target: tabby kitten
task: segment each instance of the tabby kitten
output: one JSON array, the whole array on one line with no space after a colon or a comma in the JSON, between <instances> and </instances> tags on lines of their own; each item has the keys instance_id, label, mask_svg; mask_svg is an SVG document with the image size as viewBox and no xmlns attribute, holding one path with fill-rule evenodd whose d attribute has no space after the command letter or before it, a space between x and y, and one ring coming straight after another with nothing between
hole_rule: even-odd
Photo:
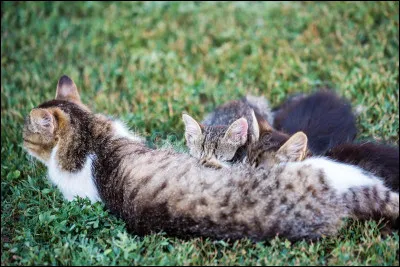
<instances>
[{"instance_id":1,"label":"tabby kitten","mask_svg":"<svg viewBox=\"0 0 400 267\"><path fill-rule=\"evenodd\" d=\"M183 119L185 126L185 139L191 155L199 159L201 163L206 166L218 168L223 166L227 166L226 162L234 162L243 160L246 154L246 147L251 142L255 142L259 135L254 113L256 112L266 120L272 121L272 114L267 101L264 97L247 96L239 100L235 100L218 107L204 119L201 125L188 114L183 114Z\"/></svg>"},{"instance_id":2,"label":"tabby kitten","mask_svg":"<svg viewBox=\"0 0 400 267\"><path fill-rule=\"evenodd\" d=\"M32 110L25 121L23 132L24 147L47 166L49 177L69 201L76 196L102 201L110 211L125 221L129 231L140 235L162 231L175 236L201 236L216 239L237 239L246 237L256 241L269 239L278 235L291 240L310 239L335 235L342 225L342 218L369 216L378 211L388 219L397 218L399 213L399 195L392 193L374 176L345 168L338 174L336 165L293 163L275 166L267 171L240 164L218 170L201 166L196 158L170 150L150 149L138 136L130 132L119 122L101 114L94 114L80 102L77 88L70 78L63 76L58 82L56 98L40 105ZM368 198L380 198L379 202L363 201L367 196L365 190L372 191Z\"/></svg>"}]
</instances>

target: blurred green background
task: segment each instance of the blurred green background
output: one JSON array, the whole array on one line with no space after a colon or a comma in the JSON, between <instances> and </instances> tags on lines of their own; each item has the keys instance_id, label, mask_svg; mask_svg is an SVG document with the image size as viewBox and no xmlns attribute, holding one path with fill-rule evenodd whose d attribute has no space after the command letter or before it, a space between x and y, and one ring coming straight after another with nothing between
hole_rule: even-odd
<instances>
[{"instance_id":1,"label":"blurred green background","mask_svg":"<svg viewBox=\"0 0 400 267\"><path fill-rule=\"evenodd\" d=\"M254 244L246 240L231 243L201 239L183 240L168 237L160 233L141 238L126 233L123 223L107 213L101 204L91 205L85 199L66 204L58 190L47 181L44 167L22 151L21 132L24 116L35 106L54 97L57 81L62 74L69 75L77 84L84 102L95 111L119 117L132 129L152 140L157 136L156 144L172 143L177 149L184 149L182 111L187 112L199 120L215 106L248 93L266 96L275 107L289 94L297 92L310 92L324 86L332 87L341 95L349 99L354 107L364 107L358 118L358 140L374 139L397 144L399 139L399 2L391 2L173 2L1 2L1 231L2 265L133 264L188 264L193 265L336 264L399 265L399 237L397 233L381 236L378 232L383 226L374 222L350 222L338 238L328 238L316 243L299 242L294 244L281 239Z\"/></svg>"}]
</instances>

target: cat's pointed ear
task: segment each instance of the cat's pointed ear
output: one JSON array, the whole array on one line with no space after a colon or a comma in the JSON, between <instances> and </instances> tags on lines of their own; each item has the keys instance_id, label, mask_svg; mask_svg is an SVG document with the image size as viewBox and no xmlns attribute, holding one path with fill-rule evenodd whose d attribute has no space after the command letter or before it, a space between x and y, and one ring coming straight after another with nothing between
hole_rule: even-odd
<instances>
[{"instance_id":1,"label":"cat's pointed ear","mask_svg":"<svg viewBox=\"0 0 400 267\"><path fill-rule=\"evenodd\" d=\"M268 132L272 132L274 130L272 126L268 123L269 122L262 117L262 116L257 113L254 112L254 115L258 124L259 131L259 135L260 134Z\"/></svg>"},{"instance_id":2,"label":"cat's pointed ear","mask_svg":"<svg viewBox=\"0 0 400 267\"><path fill-rule=\"evenodd\" d=\"M44 130L53 133L55 128L55 120L53 116L50 112L45 109L35 108L30 113L30 119L33 125L38 129Z\"/></svg>"},{"instance_id":3,"label":"cat's pointed ear","mask_svg":"<svg viewBox=\"0 0 400 267\"><path fill-rule=\"evenodd\" d=\"M183 114L182 116L185 126L185 137L187 141L187 142L191 143L197 139L201 136L202 132L201 128L197 121L187 114Z\"/></svg>"},{"instance_id":4,"label":"cat's pointed ear","mask_svg":"<svg viewBox=\"0 0 400 267\"><path fill-rule=\"evenodd\" d=\"M227 130L224 136L224 140L230 143L241 145L243 145L246 143L248 135L248 124L246 119L244 118L240 118L231 124Z\"/></svg>"},{"instance_id":5,"label":"cat's pointed ear","mask_svg":"<svg viewBox=\"0 0 400 267\"><path fill-rule=\"evenodd\" d=\"M251 126L250 126L252 130L251 131L251 138L250 142L252 143L257 142L260 136L260 132L259 125L254 111L252 108L251 112L252 118Z\"/></svg>"},{"instance_id":6,"label":"cat's pointed ear","mask_svg":"<svg viewBox=\"0 0 400 267\"><path fill-rule=\"evenodd\" d=\"M307 151L307 147L308 139L306 135L302 132L297 132L286 141L283 145L277 152L277 156L281 158L281 160L290 161L299 161L303 160L305 156Z\"/></svg>"},{"instance_id":7,"label":"cat's pointed ear","mask_svg":"<svg viewBox=\"0 0 400 267\"><path fill-rule=\"evenodd\" d=\"M79 94L76 86L74 82L68 76L64 75L59 79L57 86L56 97L56 99L61 100L65 100L79 104L81 104L81 102Z\"/></svg>"}]
</instances>

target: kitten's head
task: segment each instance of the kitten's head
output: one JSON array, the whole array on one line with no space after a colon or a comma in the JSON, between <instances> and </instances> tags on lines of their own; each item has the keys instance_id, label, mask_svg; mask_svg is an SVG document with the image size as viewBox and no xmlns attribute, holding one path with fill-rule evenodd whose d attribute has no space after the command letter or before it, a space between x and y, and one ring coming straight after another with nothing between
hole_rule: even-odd
<instances>
[{"instance_id":1,"label":"kitten's head","mask_svg":"<svg viewBox=\"0 0 400 267\"><path fill-rule=\"evenodd\" d=\"M246 118L240 118L228 126L205 126L200 124L190 116L186 114L183 114L183 119L185 126L185 139L191 155L201 160L201 163L207 166L219 168L225 165L225 163L234 159L235 155L239 148L246 144L248 137L248 124Z\"/></svg>"},{"instance_id":2,"label":"kitten's head","mask_svg":"<svg viewBox=\"0 0 400 267\"><path fill-rule=\"evenodd\" d=\"M302 132L298 132L291 136L276 130L271 126L262 118L256 115L260 131L260 137L257 141L249 145L248 150L248 161L250 165L263 168L268 169L277 164L287 162L302 161L306 156L308 151L307 146L308 140L306 135Z\"/></svg>"},{"instance_id":3,"label":"kitten's head","mask_svg":"<svg viewBox=\"0 0 400 267\"><path fill-rule=\"evenodd\" d=\"M72 138L73 134L78 124L71 119L71 113L79 114L81 118L85 116L83 115L89 113L89 109L81 103L77 88L73 81L68 76L62 76L58 82L55 99L44 103L33 109L25 119L23 130L23 145L26 150L37 159L46 164L49 161L52 150L59 142L59 140L68 136Z\"/></svg>"}]
</instances>

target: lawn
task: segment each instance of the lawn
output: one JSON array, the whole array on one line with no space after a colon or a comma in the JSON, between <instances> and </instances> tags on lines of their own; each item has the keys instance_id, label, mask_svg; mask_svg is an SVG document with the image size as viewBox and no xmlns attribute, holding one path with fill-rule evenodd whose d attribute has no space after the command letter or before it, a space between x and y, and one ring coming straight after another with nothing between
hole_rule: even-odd
<instances>
[{"instance_id":1,"label":"lawn","mask_svg":"<svg viewBox=\"0 0 400 267\"><path fill-rule=\"evenodd\" d=\"M182 112L186 111L199 120L215 106L248 93L266 96L275 107L289 94L296 92L310 92L324 86L332 87L341 95L349 99L354 107L363 107L358 119L358 140L373 139L398 145L399 135L399 2L367 2L363 3L319 2L186 3L170 2L105 3L93 2L71 3L49 2L45 3L1 2L1 265L217 265L399 265L399 234L380 235L383 223L350 221L337 237L323 239L315 243L303 242L291 243L287 240L276 238L268 242L253 243L247 240L233 242L202 239L180 240L161 233L140 237L127 233L123 222L108 213L102 204L90 205L89 200L79 199L70 203L64 201L60 192L47 181L45 166L31 158L22 149L22 128L24 116L35 106L54 97L58 78L65 73L73 78L80 90L83 101L94 110L122 118L132 130L140 132L152 144L158 146L173 145L176 149L184 150Z\"/></svg>"}]
</instances>

